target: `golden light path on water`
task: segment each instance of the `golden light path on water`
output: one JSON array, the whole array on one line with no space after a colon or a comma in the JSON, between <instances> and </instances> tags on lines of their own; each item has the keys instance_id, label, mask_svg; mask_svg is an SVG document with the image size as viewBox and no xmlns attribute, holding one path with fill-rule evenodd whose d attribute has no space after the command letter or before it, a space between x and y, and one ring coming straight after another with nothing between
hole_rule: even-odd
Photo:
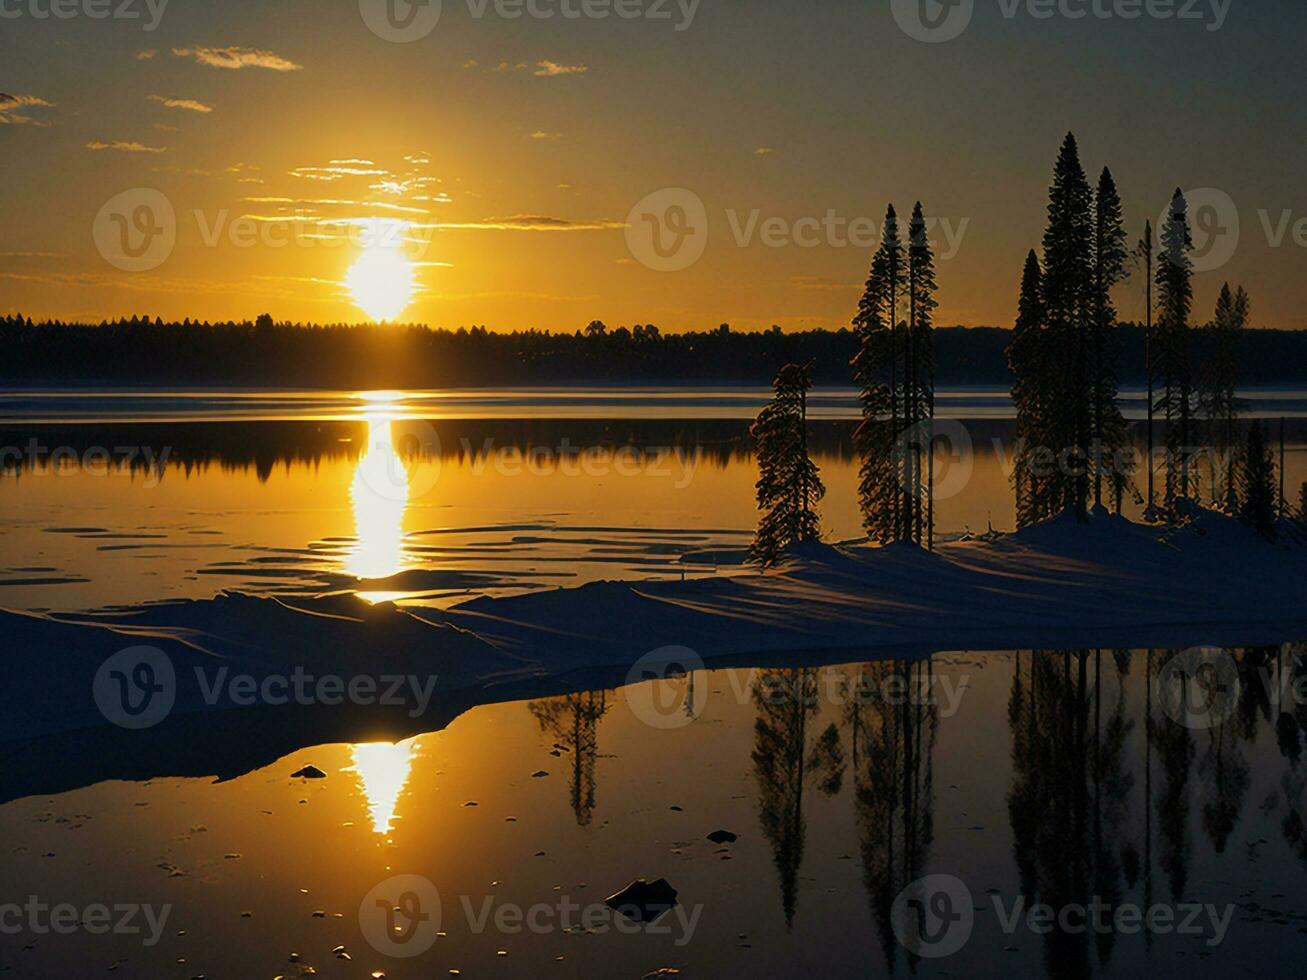
<instances>
[{"instance_id":1,"label":"golden light path on water","mask_svg":"<svg viewBox=\"0 0 1307 980\"><path fill-rule=\"evenodd\" d=\"M393 435L394 403L401 397L396 393L368 393L362 397L369 403L367 444L358 464L351 487L351 502L355 524L356 540L344 566L346 572L363 579L382 579L396 574L406 567L403 523L410 496L409 474L396 448Z\"/></svg>"},{"instance_id":2,"label":"golden light path on water","mask_svg":"<svg viewBox=\"0 0 1307 980\"><path fill-rule=\"evenodd\" d=\"M380 835L389 835L395 821L398 802L409 777L417 748L417 738L412 738L397 744L379 743L354 745L351 750L354 764L351 770L356 773L369 810L374 832Z\"/></svg>"}]
</instances>

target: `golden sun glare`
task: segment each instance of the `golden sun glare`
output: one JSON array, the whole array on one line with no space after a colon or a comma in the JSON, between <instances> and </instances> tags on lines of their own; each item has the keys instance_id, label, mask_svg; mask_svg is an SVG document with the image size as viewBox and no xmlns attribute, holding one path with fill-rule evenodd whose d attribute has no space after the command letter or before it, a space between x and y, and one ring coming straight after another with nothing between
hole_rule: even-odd
<instances>
[{"instance_id":1,"label":"golden sun glare","mask_svg":"<svg viewBox=\"0 0 1307 980\"><path fill-rule=\"evenodd\" d=\"M410 305L415 287L413 266L399 248L376 246L365 249L348 272L345 283L356 305L375 321L392 321Z\"/></svg>"}]
</instances>

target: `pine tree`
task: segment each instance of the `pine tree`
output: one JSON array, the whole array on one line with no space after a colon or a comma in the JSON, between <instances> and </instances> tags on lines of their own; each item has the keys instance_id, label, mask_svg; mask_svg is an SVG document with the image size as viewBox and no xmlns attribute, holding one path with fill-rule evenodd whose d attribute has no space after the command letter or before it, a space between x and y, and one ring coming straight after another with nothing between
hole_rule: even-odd
<instances>
[{"instance_id":1,"label":"pine tree","mask_svg":"<svg viewBox=\"0 0 1307 980\"><path fill-rule=\"evenodd\" d=\"M1193 388L1190 342L1190 319L1193 297L1191 252L1193 248L1186 198L1178 188L1174 195L1162 237L1161 259L1157 266L1158 305L1157 364L1163 390L1157 404L1166 419L1167 455L1166 499L1169 506L1179 498L1188 498L1193 490L1190 457L1192 444Z\"/></svg>"},{"instance_id":2,"label":"pine tree","mask_svg":"<svg viewBox=\"0 0 1307 980\"><path fill-rule=\"evenodd\" d=\"M1023 526L1072 510L1081 521L1087 520L1092 480L1102 479L1093 448L1099 439L1109 445L1125 444L1126 432L1116 404L1117 383L1112 345L1115 317L1109 291L1124 275L1124 244L1120 224L1120 203L1109 173L1104 174L1101 210L1080 163L1075 136L1068 134L1061 148L1050 190L1042 269L1033 254L1026 265L1017 330L1007 356L1017 378L1014 388L1021 432L1018 466L1018 520ZM1034 473L1036 457L1040 457L1039 474ZM1125 491L1114 484L1114 494Z\"/></svg>"},{"instance_id":3,"label":"pine tree","mask_svg":"<svg viewBox=\"0 0 1307 980\"><path fill-rule=\"evenodd\" d=\"M1249 432L1246 448L1241 456L1239 472L1239 516L1246 525L1265 537L1273 540L1276 536L1276 511L1277 505L1276 468L1271 451L1266 442L1265 433L1260 422L1254 422Z\"/></svg>"},{"instance_id":4,"label":"pine tree","mask_svg":"<svg viewBox=\"0 0 1307 980\"><path fill-rule=\"evenodd\" d=\"M1239 406L1237 397L1238 371L1236 348L1240 332L1246 327L1251 308L1247 295L1240 286L1237 298L1226 282L1219 296L1213 322L1203 329L1203 356L1201 365L1196 372L1197 404L1205 419L1211 467L1212 499L1233 513L1237 504L1234 471Z\"/></svg>"},{"instance_id":5,"label":"pine tree","mask_svg":"<svg viewBox=\"0 0 1307 980\"><path fill-rule=\"evenodd\" d=\"M756 442L760 475L756 486L759 509L763 512L752 548L752 557L765 568L774 565L791 545L820 539L820 522L816 506L825 493L817 467L809 457L807 434L807 393L812 388L807 368L788 364L775 377L773 401L761 411L751 430Z\"/></svg>"},{"instance_id":6,"label":"pine tree","mask_svg":"<svg viewBox=\"0 0 1307 980\"><path fill-rule=\"evenodd\" d=\"M1011 393L1017 416L1017 439L1013 480L1016 493L1017 527L1030 526L1043 518L1049 511L1049 493L1047 477L1033 457L1041 443L1043 422L1052 395L1048 389L1049 373L1043 366L1049 357L1042 299L1042 273L1037 253L1033 249L1028 254L1022 278L1017 318L1007 354L1009 364L1015 379Z\"/></svg>"},{"instance_id":7,"label":"pine tree","mask_svg":"<svg viewBox=\"0 0 1307 980\"><path fill-rule=\"evenodd\" d=\"M911 435L907 455L911 461L910 489L912 508L909 538L933 549L933 427L935 404L935 380L933 314L938 305L935 294L938 288L934 266L933 251L929 243L922 205L917 201L909 226L908 266L909 325L907 390L910 413L906 421Z\"/></svg>"},{"instance_id":8,"label":"pine tree","mask_svg":"<svg viewBox=\"0 0 1307 980\"><path fill-rule=\"evenodd\" d=\"M1300 486L1299 517L1300 522L1307 523L1307 481Z\"/></svg>"},{"instance_id":9,"label":"pine tree","mask_svg":"<svg viewBox=\"0 0 1307 980\"><path fill-rule=\"evenodd\" d=\"M1128 251L1120 197L1110 170L1104 167L1099 181L1095 210L1094 257L1094 321L1092 325L1092 366L1090 380L1090 405L1093 433L1092 455L1095 505L1102 506L1105 482L1110 486L1116 511L1120 512L1130 475L1123 467L1129 435L1128 427L1119 405L1117 317L1112 297L1112 289L1126 278Z\"/></svg>"},{"instance_id":10,"label":"pine tree","mask_svg":"<svg viewBox=\"0 0 1307 980\"><path fill-rule=\"evenodd\" d=\"M895 208L888 206L881 243L873 259L866 288L853 323L859 338L859 351L853 361L854 377L860 391L862 419L854 438L860 456L859 499L864 525L869 537L885 544L899 539L903 526L902 474L898 471L894 448L901 427L900 350L898 306L905 283L904 255Z\"/></svg>"},{"instance_id":11,"label":"pine tree","mask_svg":"<svg viewBox=\"0 0 1307 980\"><path fill-rule=\"evenodd\" d=\"M1146 221L1144 234L1136 248L1137 254L1144 264L1146 317L1145 332L1145 368L1147 392L1146 418L1147 484L1147 497L1144 519L1149 523L1157 520L1155 484L1155 390L1156 372L1154 364L1153 303L1155 240L1151 221Z\"/></svg>"},{"instance_id":12,"label":"pine tree","mask_svg":"<svg viewBox=\"0 0 1307 980\"><path fill-rule=\"evenodd\" d=\"M1057 511L1073 510L1082 521L1087 518L1089 490L1089 444L1091 436L1090 383L1090 335L1093 327L1094 255L1093 194L1082 167L1074 134L1067 134L1057 162L1048 204L1048 223L1044 238L1043 296L1046 325L1056 360L1051 359L1044 369L1053 370L1062 382L1046 416L1046 445L1066 463L1054 476L1053 501Z\"/></svg>"}]
</instances>

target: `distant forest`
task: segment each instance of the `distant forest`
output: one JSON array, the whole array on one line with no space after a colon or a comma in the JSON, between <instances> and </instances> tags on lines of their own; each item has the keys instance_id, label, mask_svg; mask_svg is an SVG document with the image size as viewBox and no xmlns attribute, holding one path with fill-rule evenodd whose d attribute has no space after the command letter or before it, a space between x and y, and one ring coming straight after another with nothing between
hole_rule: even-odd
<instances>
[{"instance_id":1,"label":"distant forest","mask_svg":"<svg viewBox=\"0 0 1307 980\"><path fill-rule=\"evenodd\" d=\"M167 323L142 317L95 325L32 321L19 316L0 318L0 384L11 386L54 385L280 386L302 388L402 388L581 384L719 384L765 385L785 363L808 364L815 384L849 386L850 362L860 345L853 329L741 332L724 325L710 331L672 334L647 325L611 328L597 321L574 333L531 331L497 333L478 327L454 331L416 326L305 325L274 322L266 315L251 323ZM1005 328L936 328L935 333L936 380L939 385L989 385L1007 388L1013 381L1006 355L1013 333ZM1241 385L1258 386L1307 383L1307 331L1244 330L1237 340ZM1145 383L1145 330L1126 323L1119 328L1121 381L1128 385Z\"/></svg>"}]
</instances>

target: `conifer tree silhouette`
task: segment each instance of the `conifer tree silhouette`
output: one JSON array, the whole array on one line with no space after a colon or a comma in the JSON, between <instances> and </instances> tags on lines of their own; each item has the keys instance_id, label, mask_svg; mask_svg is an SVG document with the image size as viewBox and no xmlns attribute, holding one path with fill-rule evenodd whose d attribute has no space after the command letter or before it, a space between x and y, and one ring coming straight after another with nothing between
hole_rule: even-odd
<instances>
[{"instance_id":1,"label":"conifer tree silhouette","mask_svg":"<svg viewBox=\"0 0 1307 980\"><path fill-rule=\"evenodd\" d=\"M1239 516L1245 524L1266 538L1273 540L1276 536L1276 467L1261 422L1254 422L1250 429L1246 446L1241 456L1238 479L1239 487Z\"/></svg>"},{"instance_id":2,"label":"conifer tree silhouette","mask_svg":"<svg viewBox=\"0 0 1307 980\"><path fill-rule=\"evenodd\" d=\"M1161 238L1162 249L1156 272L1158 298L1157 367L1163 390L1156 405L1166 419L1167 470L1166 475L1166 503L1172 506L1178 498L1188 498L1192 491L1192 426L1194 389L1190 345L1190 319L1193 297L1191 252L1193 248L1187 202L1182 191L1176 189Z\"/></svg>"},{"instance_id":3,"label":"conifer tree silhouette","mask_svg":"<svg viewBox=\"0 0 1307 980\"><path fill-rule=\"evenodd\" d=\"M812 387L807 368L792 364L781 368L774 382L774 398L760 413L751 430L757 445L759 476L756 486L758 506L762 513L752 549L752 558L765 568L775 564L790 545L818 540L820 536L820 519L816 508L825 493L818 469L809 456L807 433L807 393Z\"/></svg>"},{"instance_id":4,"label":"conifer tree silhouette","mask_svg":"<svg viewBox=\"0 0 1307 980\"><path fill-rule=\"evenodd\" d=\"M1105 483L1111 492L1116 511L1120 513L1130 474L1123 468L1129 436L1128 427L1119 406L1117 316L1112 297L1112 289L1126 278L1128 251L1120 197L1110 170L1105 167L1100 177L1095 204L1094 265L1094 320L1092 327L1090 390L1089 394L1093 434L1092 458L1095 506L1102 506Z\"/></svg>"},{"instance_id":5,"label":"conifer tree silhouette","mask_svg":"<svg viewBox=\"0 0 1307 980\"><path fill-rule=\"evenodd\" d=\"M904 528L901 461L894 456L894 444L901 430L902 406L900 351L903 346L897 316L906 279L904 256L895 209L891 203L887 211L880 245L874 256L863 296L853 323L859 339L859 349L852 362L855 381L859 388L862 418L854 439L861 460L858 497L868 537L886 544L900 539Z\"/></svg>"}]
</instances>

